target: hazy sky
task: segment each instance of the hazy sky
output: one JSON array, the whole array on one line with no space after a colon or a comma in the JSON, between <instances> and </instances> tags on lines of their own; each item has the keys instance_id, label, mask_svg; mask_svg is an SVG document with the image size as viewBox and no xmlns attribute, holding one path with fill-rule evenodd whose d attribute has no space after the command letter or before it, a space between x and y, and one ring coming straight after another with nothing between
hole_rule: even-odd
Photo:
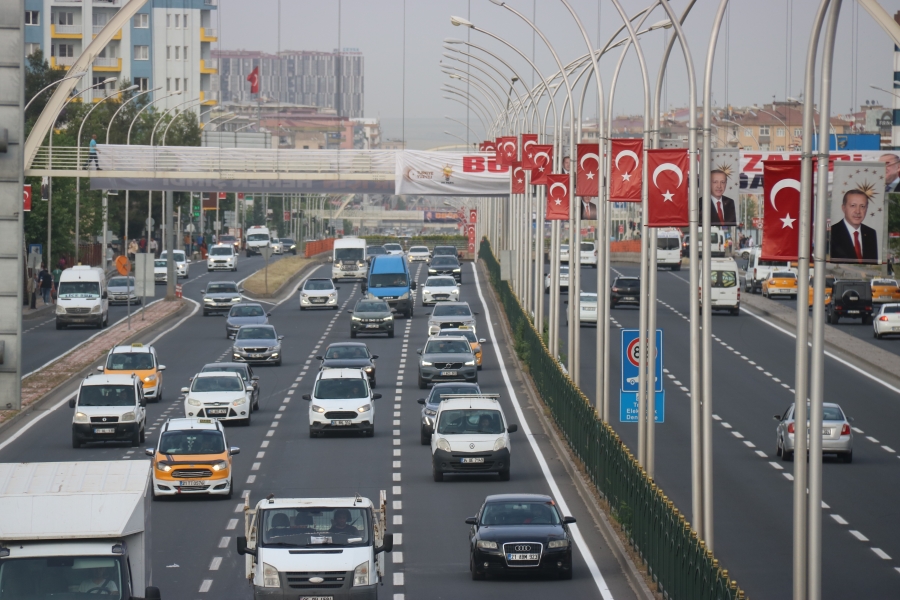
<instances>
[{"instance_id":1,"label":"hazy sky","mask_svg":"<svg viewBox=\"0 0 900 600\"><path fill-rule=\"evenodd\" d=\"M441 74L439 61L460 66L442 57L444 38L464 38L471 31L470 41L494 52L512 65L529 84L533 73L527 63L507 47L482 33L450 25L450 15L468 17L474 24L502 37L531 57L533 38L530 27L508 10L485 0L340 0L281 0L281 20L277 19L279 0L219 0L220 39L221 48L276 51L280 44L276 24L281 22L280 49L331 51L339 46L359 49L365 56L365 116L386 118L392 124L403 115L403 49L405 36L405 118L439 120L446 115L465 122L466 107L443 98L442 84L466 85ZM788 96L799 97L802 87L807 41L818 2L814 0L732 0L717 48L713 85L713 103L718 106L760 104ZM889 106L893 97L870 88L870 84L891 90L893 43L855 1L843 2L835 56L833 113L844 113L872 99ZM573 19L559 0L511 0L508 4L536 21L564 64L587 52L586 45ZM684 24L697 76L697 94L702 93L703 69L711 25L718 1L698 0ZM598 5L600 39L605 43L622 22L611 0L570 0L596 46L598 35ZM615 96L614 114L639 113L643 104L640 72L633 49L626 59ZM676 44L669 66L664 101L667 106L683 106L688 102L688 86L683 57ZM642 36L652 93L667 32L660 30ZM545 44L538 37L535 44L535 62L546 77L558 69ZM621 47L611 51L600 61L606 95ZM651 0L620 0L629 16L647 7ZM657 7L644 23L644 27L666 18L663 8ZM445 119L445 129L466 138L466 128ZM596 115L596 92L583 111L587 118ZM469 125L479 137L485 134L476 116L470 116ZM898 0L879 0L891 14L900 8ZM672 0L673 8L680 16L688 0ZM489 101L473 89L473 94L490 109ZM387 130L388 136L400 136L393 124ZM456 139L438 133L448 144ZM431 131L442 129L439 123L432 122ZM496 63L491 57L474 50L476 54ZM339 3L342 23L338 28ZM564 88L556 98L564 99Z\"/></svg>"}]
</instances>

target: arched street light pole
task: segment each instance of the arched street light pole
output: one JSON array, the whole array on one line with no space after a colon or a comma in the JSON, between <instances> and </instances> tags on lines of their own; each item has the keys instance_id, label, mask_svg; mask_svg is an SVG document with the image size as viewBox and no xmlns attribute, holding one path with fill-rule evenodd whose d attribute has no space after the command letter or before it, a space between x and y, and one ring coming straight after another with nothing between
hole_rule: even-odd
<instances>
[{"instance_id":1,"label":"arched street light pole","mask_svg":"<svg viewBox=\"0 0 900 600\"><path fill-rule=\"evenodd\" d=\"M82 72L75 73L62 78L46 86L37 92L28 102L23 110L23 114L26 113L31 104L44 92L67 80L78 79L87 75L88 71L80 71Z\"/></svg>"}]
</instances>

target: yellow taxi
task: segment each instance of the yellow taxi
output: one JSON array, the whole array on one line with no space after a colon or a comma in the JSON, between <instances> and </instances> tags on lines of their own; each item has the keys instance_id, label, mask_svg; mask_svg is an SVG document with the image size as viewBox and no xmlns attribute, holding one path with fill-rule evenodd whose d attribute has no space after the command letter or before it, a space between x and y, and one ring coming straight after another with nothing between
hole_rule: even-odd
<instances>
[{"instance_id":1,"label":"yellow taxi","mask_svg":"<svg viewBox=\"0 0 900 600\"><path fill-rule=\"evenodd\" d=\"M784 270L776 270L769 273L762 285L762 296L770 298L777 296L788 296L795 300L798 292L798 285L796 273Z\"/></svg>"},{"instance_id":2,"label":"yellow taxi","mask_svg":"<svg viewBox=\"0 0 900 600\"><path fill-rule=\"evenodd\" d=\"M830 304L835 280L835 276L827 275L825 281L825 298L824 303L826 306ZM811 274L809 278L808 303L810 307L813 305L813 294L814 278Z\"/></svg>"},{"instance_id":3,"label":"yellow taxi","mask_svg":"<svg viewBox=\"0 0 900 600\"><path fill-rule=\"evenodd\" d=\"M900 286L896 280L879 278L871 280L872 299L873 303L891 303L900 302Z\"/></svg>"},{"instance_id":4,"label":"yellow taxi","mask_svg":"<svg viewBox=\"0 0 900 600\"><path fill-rule=\"evenodd\" d=\"M98 371L108 374L136 374L142 382L145 399L158 402L162 399L162 372L167 368L159 363L155 348L138 343L113 347L109 352L105 365L98 367Z\"/></svg>"},{"instance_id":5,"label":"yellow taxi","mask_svg":"<svg viewBox=\"0 0 900 600\"><path fill-rule=\"evenodd\" d=\"M233 487L232 457L241 451L236 447L228 447L222 425L217 419L201 418L178 418L169 420L163 425L157 447L145 449L146 454L152 457L153 469L153 498L191 494L219 495L231 499Z\"/></svg>"},{"instance_id":6,"label":"yellow taxi","mask_svg":"<svg viewBox=\"0 0 900 600\"><path fill-rule=\"evenodd\" d=\"M465 327L451 328L441 329L438 336L464 336L469 342L476 359L477 370L482 370L483 353L482 346L486 341L485 339L480 339L476 337L474 330Z\"/></svg>"}]
</instances>

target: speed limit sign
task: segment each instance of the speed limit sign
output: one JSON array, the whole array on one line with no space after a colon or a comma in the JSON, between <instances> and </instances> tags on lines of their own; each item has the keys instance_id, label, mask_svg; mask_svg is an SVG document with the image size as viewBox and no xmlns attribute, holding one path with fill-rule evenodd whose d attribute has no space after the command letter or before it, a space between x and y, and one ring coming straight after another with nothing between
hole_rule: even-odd
<instances>
[{"instance_id":1,"label":"speed limit sign","mask_svg":"<svg viewBox=\"0 0 900 600\"><path fill-rule=\"evenodd\" d=\"M638 392L639 383L638 379L641 348L640 340L638 338L638 331L633 329L626 329L621 332L622 340L622 369L621 390L627 392ZM656 354L654 362L655 380L655 391L662 391L662 372L663 338L661 329L656 330ZM649 345L646 340L644 345Z\"/></svg>"}]
</instances>

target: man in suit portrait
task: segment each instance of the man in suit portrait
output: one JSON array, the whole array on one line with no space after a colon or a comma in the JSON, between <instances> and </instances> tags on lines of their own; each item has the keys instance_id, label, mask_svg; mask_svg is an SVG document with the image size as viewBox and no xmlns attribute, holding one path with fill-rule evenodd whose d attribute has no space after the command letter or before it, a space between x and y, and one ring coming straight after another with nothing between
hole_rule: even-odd
<instances>
[{"instance_id":1,"label":"man in suit portrait","mask_svg":"<svg viewBox=\"0 0 900 600\"><path fill-rule=\"evenodd\" d=\"M724 227L737 225L735 201L732 199L724 196L727 184L727 176L724 171L716 169L711 171L711 197L710 207L712 211L710 217L710 222L712 226ZM702 207L703 203L701 201L701 220L702 218Z\"/></svg>"},{"instance_id":2,"label":"man in suit portrait","mask_svg":"<svg viewBox=\"0 0 900 600\"><path fill-rule=\"evenodd\" d=\"M868 204L868 195L858 190L850 190L844 194L841 207L844 218L831 226L830 254L832 262L878 263L878 243L876 231L872 228L862 224L867 212Z\"/></svg>"},{"instance_id":3,"label":"man in suit portrait","mask_svg":"<svg viewBox=\"0 0 900 600\"><path fill-rule=\"evenodd\" d=\"M879 159L885 166L885 189L886 193L900 193L900 156L893 154L883 154Z\"/></svg>"},{"instance_id":4,"label":"man in suit portrait","mask_svg":"<svg viewBox=\"0 0 900 600\"><path fill-rule=\"evenodd\" d=\"M596 203L590 201L590 197L581 197L581 221L593 221L598 219Z\"/></svg>"}]
</instances>

